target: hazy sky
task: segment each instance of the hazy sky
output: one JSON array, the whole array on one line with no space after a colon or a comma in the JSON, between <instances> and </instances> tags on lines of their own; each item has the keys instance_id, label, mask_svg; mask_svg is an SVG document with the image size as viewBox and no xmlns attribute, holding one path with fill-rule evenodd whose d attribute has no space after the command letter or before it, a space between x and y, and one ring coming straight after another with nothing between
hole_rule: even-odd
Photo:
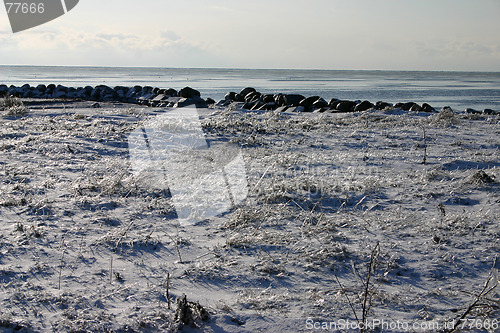
<instances>
[{"instance_id":1,"label":"hazy sky","mask_svg":"<svg viewBox=\"0 0 500 333\"><path fill-rule=\"evenodd\" d=\"M278 68L363 69L424 70L475 70L500 71L500 0L310 0L306 1L282 0L254 0L250 1L222 0L131 1L127 0L80 0L79 4L67 14L47 24L16 34L12 34L5 9L0 9L0 64L65 65L193 67Z\"/></svg>"}]
</instances>

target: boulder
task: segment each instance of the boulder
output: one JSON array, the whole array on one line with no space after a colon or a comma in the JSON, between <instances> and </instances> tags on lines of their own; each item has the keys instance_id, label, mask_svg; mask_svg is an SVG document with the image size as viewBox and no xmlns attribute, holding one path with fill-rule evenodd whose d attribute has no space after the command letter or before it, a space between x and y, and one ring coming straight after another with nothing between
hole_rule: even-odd
<instances>
[{"instance_id":1,"label":"boulder","mask_svg":"<svg viewBox=\"0 0 500 333\"><path fill-rule=\"evenodd\" d=\"M481 112L477 110L470 108L466 108L464 112L468 114L480 114Z\"/></svg>"},{"instance_id":2,"label":"boulder","mask_svg":"<svg viewBox=\"0 0 500 333\"><path fill-rule=\"evenodd\" d=\"M24 95L21 97L25 98L30 98L35 97L33 93L33 90L31 89L27 89L23 94ZM37 92L39 93L38 90Z\"/></svg>"},{"instance_id":3,"label":"boulder","mask_svg":"<svg viewBox=\"0 0 500 333\"><path fill-rule=\"evenodd\" d=\"M423 108L419 105L415 103L410 109L409 111L415 112L419 112L423 111Z\"/></svg>"},{"instance_id":4,"label":"boulder","mask_svg":"<svg viewBox=\"0 0 500 333\"><path fill-rule=\"evenodd\" d=\"M57 91L62 91L67 93L68 91L68 87L63 86L61 85L57 85L56 89L54 90Z\"/></svg>"},{"instance_id":5,"label":"boulder","mask_svg":"<svg viewBox=\"0 0 500 333\"><path fill-rule=\"evenodd\" d=\"M255 101L251 102L246 102L242 105L242 109L248 110L252 110L252 108L258 103Z\"/></svg>"},{"instance_id":6,"label":"boulder","mask_svg":"<svg viewBox=\"0 0 500 333\"><path fill-rule=\"evenodd\" d=\"M266 103L273 103L275 102L274 95L269 94L265 94L261 96L263 102Z\"/></svg>"},{"instance_id":7,"label":"boulder","mask_svg":"<svg viewBox=\"0 0 500 333\"><path fill-rule=\"evenodd\" d=\"M254 102L260 100L261 96L261 93L257 92L258 91L254 91L249 93L244 97L246 103L247 102Z\"/></svg>"},{"instance_id":8,"label":"boulder","mask_svg":"<svg viewBox=\"0 0 500 333\"><path fill-rule=\"evenodd\" d=\"M357 104L356 102L350 101L342 101L337 104L336 109L337 110L340 112L353 112L355 107Z\"/></svg>"},{"instance_id":9,"label":"boulder","mask_svg":"<svg viewBox=\"0 0 500 333\"><path fill-rule=\"evenodd\" d=\"M188 99L190 98L201 97L201 96L200 92L190 87L185 87L178 92L179 97L187 98Z\"/></svg>"},{"instance_id":10,"label":"boulder","mask_svg":"<svg viewBox=\"0 0 500 333\"><path fill-rule=\"evenodd\" d=\"M285 102L287 106L299 106L300 102L305 98L304 96L297 94L287 94L285 95L284 96Z\"/></svg>"},{"instance_id":11,"label":"boulder","mask_svg":"<svg viewBox=\"0 0 500 333\"><path fill-rule=\"evenodd\" d=\"M329 103L329 105L328 103L329 107L334 109L341 100L340 100L336 98L332 98Z\"/></svg>"},{"instance_id":12,"label":"boulder","mask_svg":"<svg viewBox=\"0 0 500 333\"><path fill-rule=\"evenodd\" d=\"M148 94L152 94L154 88L151 86L144 86L142 89L141 94L144 95Z\"/></svg>"},{"instance_id":13,"label":"boulder","mask_svg":"<svg viewBox=\"0 0 500 333\"><path fill-rule=\"evenodd\" d=\"M311 107L314 108L328 108L329 104L327 101L322 98L320 98L314 102Z\"/></svg>"},{"instance_id":14,"label":"boulder","mask_svg":"<svg viewBox=\"0 0 500 333\"><path fill-rule=\"evenodd\" d=\"M311 106L321 97L318 96L313 96L305 98L304 99L300 101L299 106L303 106L306 110L306 111L310 111Z\"/></svg>"},{"instance_id":15,"label":"boulder","mask_svg":"<svg viewBox=\"0 0 500 333\"><path fill-rule=\"evenodd\" d=\"M50 93L54 92L53 91L56 87L56 85L54 84L49 84L48 86L47 84L46 90L50 90Z\"/></svg>"},{"instance_id":16,"label":"boulder","mask_svg":"<svg viewBox=\"0 0 500 333\"><path fill-rule=\"evenodd\" d=\"M0 84L0 97L2 97L6 95L9 90L9 89L6 85L2 84L1 86Z\"/></svg>"},{"instance_id":17,"label":"boulder","mask_svg":"<svg viewBox=\"0 0 500 333\"><path fill-rule=\"evenodd\" d=\"M236 96L236 92L228 92L224 97L225 101L226 100L234 101Z\"/></svg>"},{"instance_id":18,"label":"boulder","mask_svg":"<svg viewBox=\"0 0 500 333\"><path fill-rule=\"evenodd\" d=\"M422 106L422 111L425 112L436 112L435 108L434 108L430 105L426 103L423 103Z\"/></svg>"},{"instance_id":19,"label":"boulder","mask_svg":"<svg viewBox=\"0 0 500 333\"><path fill-rule=\"evenodd\" d=\"M214 105L216 103L215 100L214 100L211 98L207 98L206 101L207 104L210 105Z\"/></svg>"},{"instance_id":20,"label":"boulder","mask_svg":"<svg viewBox=\"0 0 500 333\"><path fill-rule=\"evenodd\" d=\"M483 114L490 115L496 115L499 114L495 111L491 109L484 109L483 112Z\"/></svg>"},{"instance_id":21,"label":"boulder","mask_svg":"<svg viewBox=\"0 0 500 333\"><path fill-rule=\"evenodd\" d=\"M245 88L240 91L240 95L244 97L245 98L249 93L253 93L257 92L255 88L250 87L246 87L248 88Z\"/></svg>"},{"instance_id":22,"label":"boulder","mask_svg":"<svg viewBox=\"0 0 500 333\"><path fill-rule=\"evenodd\" d=\"M98 87L94 87L89 96L91 100L97 101L99 100L101 96L101 92L99 88Z\"/></svg>"},{"instance_id":23,"label":"boulder","mask_svg":"<svg viewBox=\"0 0 500 333\"><path fill-rule=\"evenodd\" d=\"M286 103L285 98L283 94L275 94L274 97L275 103L279 106L286 106Z\"/></svg>"},{"instance_id":24,"label":"boulder","mask_svg":"<svg viewBox=\"0 0 500 333\"><path fill-rule=\"evenodd\" d=\"M401 105L401 109L405 111L410 111L410 109L417 103L411 102L406 102L408 103L404 103Z\"/></svg>"},{"instance_id":25,"label":"boulder","mask_svg":"<svg viewBox=\"0 0 500 333\"><path fill-rule=\"evenodd\" d=\"M174 88L170 88L165 90L164 94L172 97L178 97L178 93L177 90L173 89Z\"/></svg>"},{"instance_id":26,"label":"boulder","mask_svg":"<svg viewBox=\"0 0 500 333\"><path fill-rule=\"evenodd\" d=\"M208 106L207 102L204 100L199 96L194 96L196 97L186 98L182 98L182 96L174 106L180 108L192 105L194 105L198 108L207 108Z\"/></svg>"},{"instance_id":27,"label":"boulder","mask_svg":"<svg viewBox=\"0 0 500 333\"><path fill-rule=\"evenodd\" d=\"M377 110L383 110L387 108L392 107L393 105L389 103L381 101L377 101L379 102L376 102L374 108Z\"/></svg>"},{"instance_id":28,"label":"boulder","mask_svg":"<svg viewBox=\"0 0 500 333\"><path fill-rule=\"evenodd\" d=\"M354 109L355 112L360 112L368 110L374 107L374 105L370 102L366 100L362 102L357 104Z\"/></svg>"},{"instance_id":29,"label":"boulder","mask_svg":"<svg viewBox=\"0 0 500 333\"><path fill-rule=\"evenodd\" d=\"M245 101L244 97L240 94L236 94L235 97L234 101L239 102L245 102Z\"/></svg>"},{"instance_id":30,"label":"boulder","mask_svg":"<svg viewBox=\"0 0 500 333\"><path fill-rule=\"evenodd\" d=\"M116 97L112 94L108 94L110 93L105 92L105 94L101 96L101 100L104 101L109 102L116 101Z\"/></svg>"},{"instance_id":31,"label":"boulder","mask_svg":"<svg viewBox=\"0 0 500 333\"><path fill-rule=\"evenodd\" d=\"M42 84L38 84L40 85L37 85L36 90L42 93L45 92L46 88L47 89L46 85Z\"/></svg>"},{"instance_id":32,"label":"boulder","mask_svg":"<svg viewBox=\"0 0 500 333\"><path fill-rule=\"evenodd\" d=\"M67 92L63 90L56 89L52 94L52 97L56 99L65 99L69 96L67 96Z\"/></svg>"}]
</instances>

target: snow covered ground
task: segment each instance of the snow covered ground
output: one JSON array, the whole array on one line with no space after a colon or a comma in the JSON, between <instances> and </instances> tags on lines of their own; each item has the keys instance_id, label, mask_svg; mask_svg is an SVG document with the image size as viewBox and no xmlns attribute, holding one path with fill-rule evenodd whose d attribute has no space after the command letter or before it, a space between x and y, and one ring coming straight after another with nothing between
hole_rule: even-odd
<instances>
[{"instance_id":1,"label":"snow covered ground","mask_svg":"<svg viewBox=\"0 0 500 333\"><path fill-rule=\"evenodd\" d=\"M101 103L103 108L93 109L89 103L48 102L31 106L28 115L0 117L0 331L146 332L187 331L220 332L274 332L355 331L364 324L367 331L402 332L452 331L496 332L499 324L498 254L500 249L500 117L449 113L429 114L391 110L346 114L302 114L242 111L234 107L202 110L202 127L210 143L233 143L241 146L246 167L249 194L244 202L225 214L191 225L179 225L169 190L146 186L131 174L127 137L140 125L165 111L159 109Z\"/></svg>"}]
</instances>

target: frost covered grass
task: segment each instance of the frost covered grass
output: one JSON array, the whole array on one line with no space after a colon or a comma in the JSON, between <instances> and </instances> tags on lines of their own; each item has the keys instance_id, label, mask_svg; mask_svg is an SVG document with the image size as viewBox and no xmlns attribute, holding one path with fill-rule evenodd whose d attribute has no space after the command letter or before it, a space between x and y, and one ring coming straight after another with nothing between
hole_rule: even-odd
<instances>
[{"instance_id":1,"label":"frost covered grass","mask_svg":"<svg viewBox=\"0 0 500 333\"><path fill-rule=\"evenodd\" d=\"M29 110L24 104L21 100L16 97L8 96L6 96L0 100L0 111L3 111L5 116L19 116L26 115L29 111Z\"/></svg>"},{"instance_id":2,"label":"frost covered grass","mask_svg":"<svg viewBox=\"0 0 500 333\"><path fill-rule=\"evenodd\" d=\"M210 110L201 121L209 142L240 143L245 157L250 197L232 211L189 227L178 224L170 191L151 188L131 175L126 135L160 110L106 106L97 110L83 104L63 110L50 107L31 110L29 117L0 119L0 307L0 329L32 331L71 331L156 332L185 330L254 332L269 329L277 332L308 331L305 320L324 321L346 319L363 324L373 319L414 322L443 322L468 318L491 323L499 314L498 268L499 234L500 125L498 117L475 117L447 112L433 116L396 110L347 114L296 114L219 109ZM495 331L476 328L478 332Z\"/></svg>"}]
</instances>

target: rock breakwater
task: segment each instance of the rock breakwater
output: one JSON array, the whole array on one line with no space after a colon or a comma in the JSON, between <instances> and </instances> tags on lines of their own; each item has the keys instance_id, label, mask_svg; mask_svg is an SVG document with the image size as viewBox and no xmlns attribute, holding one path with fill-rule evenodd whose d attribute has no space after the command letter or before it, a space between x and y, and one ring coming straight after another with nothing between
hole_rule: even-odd
<instances>
[{"instance_id":1,"label":"rock breakwater","mask_svg":"<svg viewBox=\"0 0 500 333\"><path fill-rule=\"evenodd\" d=\"M53 84L32 86L28 84L21 86L9 86L2 84L0 88L0 97L11 96L27 99L49 99L80 100L100 102L115 102L130 103L158 107L181 107L192 105L199 107L207 107L211 105L224 106L235 104L244 109L269 111L273 110L303 112L316 112L337 113L360 112L372 109L381 110L388 108L398 108L406 111L427 112L436 112L435 108L426 103L420 104L413 102L399 102L394 104L382 101L372 102L365 100L343 100L334 98L328 101L319 96L305 96L298 94L266 94L258 92L255 88L249 87L244 88L239 92L232 91L227 93L223 99L217 102L211 98L202 98L200 92L190 87L186 87L179 90L171 88L161 88L149 86L137 86L129 87L121 86L111 87L104 85L80 87L76 88ZM479 111L472 109L465 109L466 113L500 114L500 112L489 109Z\"/></svg>"}]
</instances>

